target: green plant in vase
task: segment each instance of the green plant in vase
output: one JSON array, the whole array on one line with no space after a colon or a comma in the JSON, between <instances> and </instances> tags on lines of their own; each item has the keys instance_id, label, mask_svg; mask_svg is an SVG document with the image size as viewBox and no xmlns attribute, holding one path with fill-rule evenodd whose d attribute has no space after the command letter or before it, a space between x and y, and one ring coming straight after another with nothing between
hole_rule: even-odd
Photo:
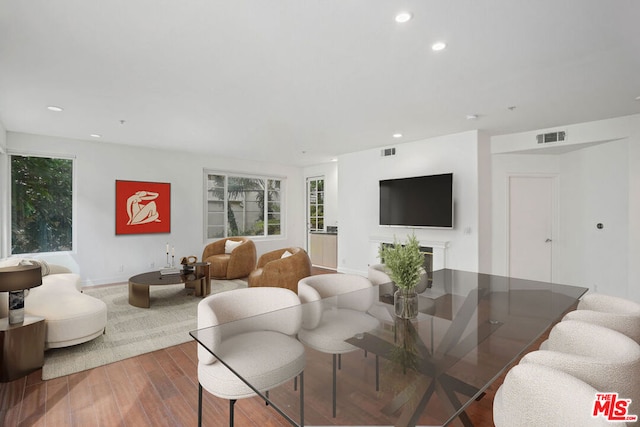
<instances>
[{"instance_id":1,"label":"green plant in vase","mask_svg":"<svg viewBox=\"0 0 640 427\"><path fill-rule=\"evenodd\" d=\"M420 245L415 235L410 235L404 244L398 243L394 236L394 241L393 245L382 245L379 251L379 256L389 274L390 278L399 289L394 293L394 301L395 313L398 317L405 318L416 318L418 311L418 297L416 291L416 287L421 278L421 274L424 262L424 255L420 250Z\"/></svg>"}]
</instances>

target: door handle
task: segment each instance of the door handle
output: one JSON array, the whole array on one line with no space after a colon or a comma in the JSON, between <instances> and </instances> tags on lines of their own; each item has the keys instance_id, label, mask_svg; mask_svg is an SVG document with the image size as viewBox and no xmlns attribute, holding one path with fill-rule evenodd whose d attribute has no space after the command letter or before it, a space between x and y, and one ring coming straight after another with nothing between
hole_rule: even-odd
<instances>
[{"instance_id":1,"label":"door handle","mask_svg":"<svg viewBox=\"0 0 640 427\"><path fill-rule=\"evenodd\" d=\"M544 241L547 242L545 243L552 242L552 239L548 238Z\"/></svg>"}]
</instances>

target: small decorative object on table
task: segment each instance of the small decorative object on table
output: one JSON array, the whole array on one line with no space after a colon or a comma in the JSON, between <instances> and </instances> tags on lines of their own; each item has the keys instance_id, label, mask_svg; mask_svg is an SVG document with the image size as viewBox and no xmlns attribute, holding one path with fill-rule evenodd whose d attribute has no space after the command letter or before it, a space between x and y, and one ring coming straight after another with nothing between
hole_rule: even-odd
<instances>
[{"instance_id":1,"label":"small decorative object on table","mask_svg":"<svg viewBox=\"0 0 640 427\"><path fill-rule=\"evenodd\" d=\"M194 272L195 268L195 264L197 263L197 257L195 256L189 256L185 257L182 257L180 263L182 267L183 274L186 274Z\"/></svg>"},{"instance_id":2,"label":"small decorative object on table","mask_svg":"<svg viewBox=\"0 0 640 427\"><path fill-rule=\"evenodd\" d=\"M396 316L405 319L412 319L417 317L418 311L418 296L416 290L416 286L420 280L420 275L424 260L424 255L420 250L420 245L415 235L410 235L404 245L399 243L394 239L394 244L391 246L382 246L379 251L379 257L389 272L389 276L399 289L394 294L394 311Z\"/></svg>"}]
</instances>

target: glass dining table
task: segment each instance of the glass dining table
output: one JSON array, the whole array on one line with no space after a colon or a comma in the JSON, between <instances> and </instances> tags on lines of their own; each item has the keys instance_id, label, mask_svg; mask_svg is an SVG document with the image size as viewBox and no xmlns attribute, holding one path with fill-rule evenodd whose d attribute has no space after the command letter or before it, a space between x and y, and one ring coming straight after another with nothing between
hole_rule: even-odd
<instances>
[{"instance_id":1,"label":"glass dining table","mask_svg":"<svg viewBox=\"0 0 640 427\"><path fill-rule=\"evenodd\" d=\"M418 426L473 425L464 409L481 397L486 389L566 312L574 307L587 288L448 269L434 271L431 285L419 295L421 311L415 320L397 319L388 298L378 298L378 288L342 294L302 306L304 336L314 336L314 330L306 330L305 316L319 311L328 318L341 318L327 315L344 309L346 299L364 299L367 292L375 292L376 301L370 309L359 315L371 317L367 321L346 325L324 326L323 331L350 331L338 356L323 350L322 345L305 345L306 357L304 384L300 387L293 380L266 393L253 390L293 426ZM191 331L191 336L251 387L243 378L243 372L212 352L209 343L226 328L233 331L234 321L213 327ZM333 367L332 357L338 357L337 369ZM255 353L256 363L260 363L260 353ZM305 404L302 412L300 407L301 399Z\"/></svg>"}]
</instances>

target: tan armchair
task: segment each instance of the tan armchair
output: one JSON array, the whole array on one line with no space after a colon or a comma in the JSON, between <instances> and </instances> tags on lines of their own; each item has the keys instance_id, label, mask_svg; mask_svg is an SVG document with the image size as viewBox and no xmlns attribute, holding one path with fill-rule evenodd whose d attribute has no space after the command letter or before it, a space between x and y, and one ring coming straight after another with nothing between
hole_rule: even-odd
<instances>
[{"instance_id":1,"label":"tan armchair","mask_svg":"<svg viewBox=\"0 0 640 427\"><path fill-rule=\"evenodd\" d=\"M203 252L202 261L211 263L210 270L210 277L217 279L234 279L246 277L253 271L256 265L256 250L254 242L250 239L245 237L231 237L214 242L206 246ZM239 242L241 243L230 251L228 246Z\"/></svg>"},{"instance_id":2,"label":"tan armchair","mask_svg":"<svg viewBox=\"0 0 640 427\"><path fill-rule=\"evenodd\" d=\"M304 249L297 247L289 247L280 249L263 254L258 261L257 268L249 275L248 282L249 287L280 287L289 289L297 293L298 289L298 281L311 275L311 262L307 253ZM284 258L281 257L287 250L291 255Z\"/></svg>"}]
</instances>

